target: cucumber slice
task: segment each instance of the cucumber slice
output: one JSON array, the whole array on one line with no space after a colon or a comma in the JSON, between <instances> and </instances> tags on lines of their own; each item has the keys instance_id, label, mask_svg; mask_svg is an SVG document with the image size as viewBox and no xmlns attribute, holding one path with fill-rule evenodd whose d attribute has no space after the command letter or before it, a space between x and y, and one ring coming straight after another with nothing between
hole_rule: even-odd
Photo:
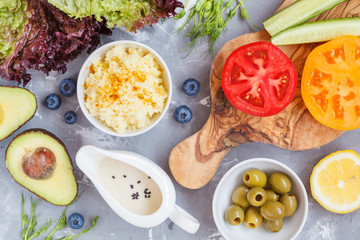
<instances>
[{"instance_id":1,"label":"cucumber slice","mask_svg":"<svg viewBox=\"0 0 360 240\"><path fill-rule=\"evenodd\" d=\"M349 35L360 36L360 17L355 17L353 18L349 18L333 19L308 23L288 29L278 34L271 38L271 42L276 45L284 45L299 44L315 42L322 42L331 40L345 35Z\"/></svg>"},{"instance_id":2,"label":"cucumber slice","mask_svg":"<svg viewBox=\"0 0 360 240\"><path fill-rule=\"evenodd\" d=\"M293 27L300 24L305 22L314 17L332 8L347 0L297 0L296 2L285 8L277 13L273 16L263 22L265 28L271 36L273 36L282 31L288 28Z\"/></svg>"}]
</instances>

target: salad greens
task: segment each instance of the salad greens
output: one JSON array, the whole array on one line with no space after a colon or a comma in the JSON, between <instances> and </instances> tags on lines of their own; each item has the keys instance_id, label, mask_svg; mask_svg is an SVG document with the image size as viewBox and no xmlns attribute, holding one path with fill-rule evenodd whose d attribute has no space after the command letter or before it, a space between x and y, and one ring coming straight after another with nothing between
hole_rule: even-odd
<instances>
[{"instance_id":1,"label":"salad greens","mask_svg":"<svg viewBox=\"0 0 360 240\"><path fill-rule=\"evenodd\" d=\"M100 42L100 33L111 35L111 30L105 27L106 21L98 22L95 18L89 17L77 20L70 17L66 14L47 2L47 0L0 0L0 76L8 80L14 80L25 85L31 78L30 74L26 72L31 68L42 71L46 74L53 70L63 73L66 71L66 63L75 58L80 54L82 50L87 49L90 53Z\"/></svg>"},{"instance_id":2,"label":"salad greens","mask_svg":"<svg viewBox=\"0 0 360 240\"><path fill-rule=\"evenodd\" d=\"M0 77L26 85L31 79L28 69L33 69L41 71L48 75L50 71L65 73L67 69L66 63L76 58L83 50L87 49L89 54L100 42L100 34L111 35L111 30L107 27L124 27L128 30L134 32L138 29L157 22L161 18L167 18L176 15L175 9L184 5L178 0L65 0L0 0Z\"/></svg>"},{"instance_id":3,"label":"salad greens","mask_svg":"<svg viewBox=\"0 0 360 240\"><path fill-rule=\"evenodd\" d=\"M107 26L111 28L116 27L125 27L128 31L136 32L137 29L142 28L146 25L151 25L157 22L159 18L164 18L176 15L175 10L178 7L183 7L183 4L177 0L168 0L164 1L160 0L102 0L98 1L86 0L47 0L52 4L72 17L77 18L82 18L90 16L94 16L99 21L103 21L104 17L107 21Z\"/></svg>"},{"instance_id":4,"label":"salad greens","mask_svg":"<svg viewBox=\"0 0 360 240\"><path fill-rule=\"evenodd\" d=\"M35 200L31 198L30 200L31 204L31 211L30 220L28 215L24 211L25 198L23 194L21 196L21 219L22 217L21 226L21 232L22 240L30 240L38 236L47 231L48 228L53 224L51 219L47 222L42 225L36 230L37 222L37 217L35 211L40 199ZM55 240L52 236L55 231L59 231L64 229L67 224L66 217L66 213L69 207L73 204L78 201L81 195L75 199L72 203L65 207L56 225L48 235L42 240ZM83 231L79 234L75 235L65 236L56 240L71 240L76 238L86 233L96 226L99 216L96 216L93 221L91 226Z\"/></svg>"},{"instance_id":5,"label":"salad greens","mask_svg":"<svg viewBox=\"0 0 360 240\"><path fill-rule=\"evenodd\" d=\"M0 0L0 33L0 64L2 64L4 60L4 57L8 56L13 50L14 40L19 39L21 35L24 28L24 25L28 23L28 17L26 12L27 4L25 1L19 0L21 1L16 1Z\"/></svg>"},{"instance_id":6,"label":"salad greens","mask_svg":"<svg viewBox=\"0 0 360 240\"><path fill-rule=\"evenodd\" d=\"M187 45L186 49L188 49L190 53L197 43L200 38L207 35L210 42L209 53L212 54L213 52L213 48L219 37L221 33L226 27L227 23L234 17L238 9L241 7L241 16L245 19L249 19L253 26L259 29L251 20L243 3L245 0L238 0L237 6L233 6L233 0L199 0L190 10L186 21L181 27L177 29L179 33L188 25L190 21L194 22L187 36L191 39L190 43ZM179 19L186 15L185 10L179 13L179 17L175 17ZM223 17L224 13L226 15L224 19Z\"/></svg>"}]
</instances>

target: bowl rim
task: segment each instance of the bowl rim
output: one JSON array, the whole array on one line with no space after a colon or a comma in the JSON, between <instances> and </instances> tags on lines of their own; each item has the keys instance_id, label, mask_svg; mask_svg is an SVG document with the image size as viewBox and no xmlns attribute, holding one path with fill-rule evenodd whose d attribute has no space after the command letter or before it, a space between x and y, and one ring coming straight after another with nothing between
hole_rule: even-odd
<instances>
[{"instance_id":1,"label":"bowl rim","mask_svg":"<svg viewBox=\"0 0 360 240\"><path fill-rule=\"evenodd\" d=\"M134 41L128 40L117 40L119 41L114 41L104 44L89 55L83 64L79 72L77 80L77 97L80 108L83 113L89 122L95 127L103 132L113 136L120 137L130 137L139 135L144 133L150 130L158 124L165 115L170 105L172 96L172 89L173 85L170 71L165 61L155 50L148 46L142 43ZM88 76L86 73L87 67L94 61L95 57L98 53L103 54L107 51L114 47L120 45L140 47L148 51L155 56L157 61L163 69L163 74L167 76L167 84L168 95L163 111L158 115L156 119L148 125L144 127L139 129L131 130L125 129L129 132L118 133L110 127L103 123L99 120L91 115L85 106L84 101L84 91L83 85L85 81Z\"/></svg>"},{"instance_id":2,"label":"bowl rim","mask_svg":"<svg viewBox=\"0 0 360 240\"><path fill-rule=\"evenodd\" d=\"M290 173L292 178L296 181L299 186L300 191L305 200L304 206L305 212L298 229L289 240L295 239L299 235L303 228L305 224L307 218L308 212L308 196L305 188L303 183L296 173L290 168L286 165L276 160L269 158L257 157L259 158L255 158L247 159L238 163L228 170L223 176L217 185L215 191L213 195L212 204L212 213L215 224L217 228L221 234L225 239L228 239L228 234L220 227L220 219L216 218L214 212L216 208L215 203L215 199L219 198L218 195L220 190L219 186L223 185L226 181L229 176L234 172L245 165L250 163L263 162L267 162L283 168Z\"/></svg>"}]
</instances>

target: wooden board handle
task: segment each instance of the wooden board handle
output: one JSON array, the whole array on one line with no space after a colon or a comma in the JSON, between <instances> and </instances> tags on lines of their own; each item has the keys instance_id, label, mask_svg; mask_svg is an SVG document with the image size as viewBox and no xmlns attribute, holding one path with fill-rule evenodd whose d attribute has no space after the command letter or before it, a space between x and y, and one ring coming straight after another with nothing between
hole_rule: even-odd
<instances>
[{"instance_id":1,"label":"wooden board handle","mask_svg":"<svg viewBox=\"0 0 360 240\"><path fill-rule=\"evenodd\" d=\"M187 188L192 189L197 189L202 187L208 183L214 176L223 157L234 147L247 141L237 133L232 133L232 130L228 126L221 128L212 111L208 120L200 131L188 138L184 140L174 147L169 156L169 166L172 174L178 183Z\"/></svg>"}]
</instances>

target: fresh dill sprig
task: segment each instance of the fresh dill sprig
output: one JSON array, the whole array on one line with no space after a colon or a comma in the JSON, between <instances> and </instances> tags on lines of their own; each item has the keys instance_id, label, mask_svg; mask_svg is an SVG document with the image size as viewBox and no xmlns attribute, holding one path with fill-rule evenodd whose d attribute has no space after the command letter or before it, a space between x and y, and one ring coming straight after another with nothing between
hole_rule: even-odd
<instances>
[{"instance_id":1,"label":"fresh dill sprig","mask_svg":"<svg viewBox=\"0 0 360 240\"><path fill-rule=\"evenodd\" d=\"M188 17L185 22L181 27L177 29L177 33L187 28L188 24L193 23L187 35L190 39L190 43L186 46L185 50L188 50L188 55L194 49L200 38L207 36L210 44L209 48L209 52L212 56L214 46L219 38L222 32L226 27L228 23L236 14L237 10L241 7L240 13L243 18L249 20L255 28L259 29L255 24L250 18L246 9L243 3L245 0L238 0L237 6L233 7L233 0L199 0L189 11ZM179 19L186 15L185 8L174 18ZM225 16L225 21L223 17L223 16ZM189 3L187 1L186 5Z\"/></svg>"}]
</instances>

